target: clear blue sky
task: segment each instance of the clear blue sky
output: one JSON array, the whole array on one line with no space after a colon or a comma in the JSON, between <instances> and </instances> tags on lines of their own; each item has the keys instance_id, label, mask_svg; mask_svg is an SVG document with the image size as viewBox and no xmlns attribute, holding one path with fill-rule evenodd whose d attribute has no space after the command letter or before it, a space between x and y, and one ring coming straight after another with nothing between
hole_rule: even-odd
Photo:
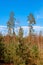
<instances>
[{"instance_id":1,"label":"clear blue sky","mask_svg":"<svg viewBox=\"0 0 43 65\"><path fill-rule=\"evenodd\" d=\"M27 20L27 15L28 17L29 13L33 13L34 16L37 22L37 25L43 26L43 0L0 0L0 25L6 25L7 20L8 22L10 12L13 11L14 11L15 15L15 18L20 21L20 25L23 26L24 26L28 25Z\"/></svg>"}]
</instances>

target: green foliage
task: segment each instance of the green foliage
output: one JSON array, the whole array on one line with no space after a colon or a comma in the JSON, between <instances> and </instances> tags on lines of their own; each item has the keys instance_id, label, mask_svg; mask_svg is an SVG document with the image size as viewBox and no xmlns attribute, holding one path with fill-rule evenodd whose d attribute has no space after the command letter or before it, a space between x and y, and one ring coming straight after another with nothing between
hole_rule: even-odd
<instances>
[{"instance_id":1,"label":"green foliage","mask_svg":"<svg viewBox=\"0 0 43 65\"><path fill-rule=\"evenodd\" d=\"M20 43L16 49L16 55L18 56L18 60L15 61L18 61L17 65L18 64L19 64L24 63L25 65L29 65L27 64L32 65L37 65L38 57L39 59L39 53L38 48L35 44L32 48L29 48L28 44L26 45L27 44L22 44ZM21 59L23 60L20 60L20 63L19 63L19 59Z\"/></svg>"},{"instance_id":2,"label":"green foliage","mask_svg":"<svg viewBox=\"0 0 43 65\"><path fill-rule=\"evenodd\" d=\"M19 63L19 65L22 63L24 63L25 65L32 64L32 57L30 52L30 49L29 49L28 45L22 44L20 43L16 49L16 55L19 56L22 60L20 61L20 63L18 62ZM17 61L18 61L18 60Z\"/></svg>"},{"instance_id":3,"label":"green foliage","mask_svg":"<svg viewBox=\"0 0 43 65\"><path fill-rule=\"evenodd\" d=\"M10 62L14 62L14 58L15 52L15 47L14 43L9 43L11 44L6 44L6 48L4 54L5 56L4 61L9 63Z\"/></svg>"},{"instance_id":4,"label":"green foliage","mask_svg":"<svg viewBox=\"0 0 43 65\"><path fill-rule=\"evenodd\" d=\"M0 42L0 60L3 60L4 58L4 53L5 47L4 43Z\"/></svg>"},{"instance_id":5,"label":"green foliage","mask_svg":"<svg viewBox=\"0 0 43 65\"><path fill-rule=\"evenodd\" d=\"M36 65L38 64L34 61L38 60L38 58L39 54L37 53L39 53L37 45L35 45L30 48L29 48L28 44L23 44L23 40L22 43L17 44L19 43L15 44L13 42L9 44L5 44L5 47L2 43L0 46L1 49L0 50L2 54L2 56L1 56L3 59L5 63L11 63L12 62L16 65L35 65L36 63ZM3 48L3 46L4 46L4 47ZM4 53L3 54L3 52L4 52Z\"/></svg>"},{"instance_id":6,"label":"green foliage","mask_svg":"<svg viewBox=\"0 0 43 65\"><path fill-rule=\"evenodd\" d=\"M34 58L38 58L39 57L39 53L38 46L37 45L33 45L32 50L32 54Z\"/></svg>"}]
</instances>

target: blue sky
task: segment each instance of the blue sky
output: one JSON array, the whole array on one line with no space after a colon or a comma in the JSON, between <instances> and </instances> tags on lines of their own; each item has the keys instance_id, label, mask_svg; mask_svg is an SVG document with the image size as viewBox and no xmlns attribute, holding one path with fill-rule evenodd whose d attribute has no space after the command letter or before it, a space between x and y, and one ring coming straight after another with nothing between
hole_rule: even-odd
<instances>
[{"instance_id":1,"label":"blue sky","mask_svg":"<svg viewBox=\"0 0 43 65\"><path fill-rule=\"evenodd\" d=\"M20 21L20 25L23 26L27 26L28 25L27 20L27 15L28 17L29 13L33 13L34 16L36 21L36 25L39 26L43 26L43 0L0 0L0 25L6 25L7 20L8 22L10 12L13 11L14 11L16 20L17 22L17 20Z\"/></svg>"}]
</instances>

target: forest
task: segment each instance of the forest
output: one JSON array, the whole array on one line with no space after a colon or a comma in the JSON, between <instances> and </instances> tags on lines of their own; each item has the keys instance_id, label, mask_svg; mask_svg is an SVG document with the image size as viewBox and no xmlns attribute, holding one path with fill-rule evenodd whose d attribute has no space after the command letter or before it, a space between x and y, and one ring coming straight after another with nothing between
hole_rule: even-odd
<instances>
[{"instance_id":1,"label":"forest","mask_svg":"<svg viewBox=\"0 0 43 65\"><path fill-rule=\"evenodd\" d=\"M9 64L9 65L13 64L11 65L43 65L43 36L41 31L40 30L39 35L35 34L35 29L34 31L33 27L36 23L35 19L33 14L31 13L27 16L28 26L29 30L28 28L29 32L27 37L26 35L24 38L24 34L22 26L20 26L18 31L19 31L17 35L16 36L15 29L15 24L16 20L14 12L10 12L10 15L8 20L6 24L7 24L8 33L7 33L4 37L2 33L0 33L0 65L3 65L4 62L5 65ZM27 34L27 33L26 32L26 34Z\"/></svg>"}]
</instances>

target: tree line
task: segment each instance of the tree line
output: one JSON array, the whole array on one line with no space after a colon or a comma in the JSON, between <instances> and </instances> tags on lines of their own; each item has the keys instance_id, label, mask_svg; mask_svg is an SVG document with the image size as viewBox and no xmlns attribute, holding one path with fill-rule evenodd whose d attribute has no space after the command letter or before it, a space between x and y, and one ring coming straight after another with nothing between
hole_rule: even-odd
<instances>
[{"instance_id":1,"label":"tree line","mask_svg":"<svg viewBox=\"0 0 43 65\"><path fill-rule=\"evenodd\" d=\"M14 34L16 32L14 31L16 19L13 11L12 13L11 11L9 19L7 23L8 32L9 36L10 34ZM33 29L33 25L36 24L35 18L34 17L32 13L30 13L28 17L27 15L28 26L30 27L29 30L29 35L32 34Z\"/></svg>"}]
</instances>

